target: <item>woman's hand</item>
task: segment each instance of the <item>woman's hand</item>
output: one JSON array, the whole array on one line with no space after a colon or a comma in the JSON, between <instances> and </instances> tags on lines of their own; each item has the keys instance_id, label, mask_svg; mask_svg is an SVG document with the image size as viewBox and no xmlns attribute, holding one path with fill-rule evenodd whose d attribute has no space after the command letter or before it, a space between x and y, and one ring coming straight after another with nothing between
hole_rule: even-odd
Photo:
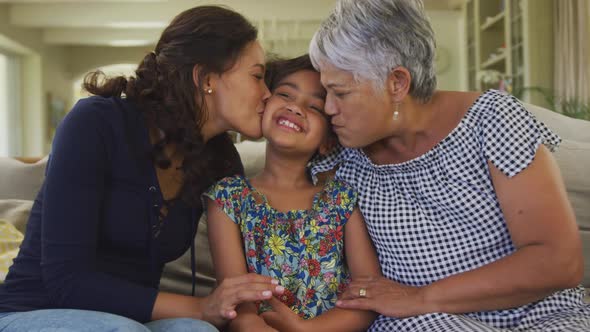
<instances>
[{"instance_id":1,"label":"woman's hand","mask_svg":"<svg viewBox=\"0 0 590 332\"><path fill-rule=\"evenodd\" d=\"M305 328L305 320L299 316L286 305L276 298L272 297L266 302L272 306L273 311L264 312L260 315L269 326L281 332L292 332L307 331Z\"/></svg>"},{"instance_id":2,"label":"woman's hand","mask_svg":"<svg viewBox=\"0 0 590 332\"><path fill-rule=\"evenodd\" d=\"M281 295L285 289L281 286L278 286L278 281L272 279L272 278L251 273L249 274L224 279L220 284L210 295L203 299L202 306L202 319L209 322L218 327L224 326L228 320L234 319L237 315L236 306L244 302L251 302L271 299L273 295Z\"/></svg>"},{"instance_id":3,"label":"woman's hand","mask_svg":"<svg viewBox=\"0 0 590 332\"><path fill-rule=\"evenodd\" d=\"M423 293L423 288L408 286L401 284L383 277L368 277L366 278L359 278L352 281L346 290L340 297L336 304L339 308L350 309L371 310L379 313L385 316L400 318L421 315L429 312L426 307L426 303Z\"/></svg>"}]
</instances>

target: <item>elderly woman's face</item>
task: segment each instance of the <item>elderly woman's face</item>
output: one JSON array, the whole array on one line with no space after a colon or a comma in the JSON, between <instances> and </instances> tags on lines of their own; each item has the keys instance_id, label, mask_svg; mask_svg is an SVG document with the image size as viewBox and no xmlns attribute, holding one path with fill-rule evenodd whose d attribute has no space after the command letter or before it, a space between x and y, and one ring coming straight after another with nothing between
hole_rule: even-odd
<instances>
[{"instance_id":1,"label":"elderly woman's face","mask_svg":"<svg viewBox=\"0 0 590 332\"><path fill-rule=\"evenodd\" d=\"M389 136L392 128L392 103L385 89L376 91L370 81L357 82L351 73L340 69L332 65L326 63L321 66L321 80L327 92L325 111L331 118L331 124L341 144L346 147L355 148L363 148Z\"/></svg>"}]
</instances>

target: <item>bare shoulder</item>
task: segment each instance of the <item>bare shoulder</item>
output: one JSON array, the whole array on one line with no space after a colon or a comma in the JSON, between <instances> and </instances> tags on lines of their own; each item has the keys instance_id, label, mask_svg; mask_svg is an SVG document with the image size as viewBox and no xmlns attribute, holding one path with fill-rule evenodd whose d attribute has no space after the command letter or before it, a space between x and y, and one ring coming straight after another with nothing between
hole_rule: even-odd
<instances>
[{"instance_id":1,"label":"bare shoulder","mask_svg":"<svg viewBox=\"0 0 590 332\"><path fill-rule=\"evenodd\" d=\"M439 114L443 117L436 120L439 125L448 121L449 126L447 128L449 132L457 125L482 94L481 92L443 91L437 91L433 97L432 102L436 109L440 110Z\"/></svg>"},{"instance_id":2,"label":"bare shoulder","mask_svg":"<svg viewBox=\"0 0 590 332\"><path fill-rule=\"evenodd\" d=\"M454 108L463 109L467 110L468 108L472 106L483 93L482 92L474 91L465 92L461 91L438 91L437 94L441 102Z\"/></svg>"}]
</instances>

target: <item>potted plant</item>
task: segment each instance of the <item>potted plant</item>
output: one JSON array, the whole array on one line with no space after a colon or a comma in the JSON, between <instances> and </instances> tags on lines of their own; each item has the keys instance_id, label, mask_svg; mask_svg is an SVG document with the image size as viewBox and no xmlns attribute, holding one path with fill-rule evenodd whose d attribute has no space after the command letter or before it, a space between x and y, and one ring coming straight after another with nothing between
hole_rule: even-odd
<instances>
[{"instance_id":1,"label":"potted plant","mask_svg":"<svg viewBox=\"0 0 590 332\"><path fill-rule=\"evenodd\" d=\"M545 100L551 110L573 118L581 119L590 121L590 102L583 101L575 98L569 99L560 98L554 90L540 87L523 87L521 88L516 88L512 91L514 96L520 99L525 92L539 93Z\"/></svg>"}]
</instances>

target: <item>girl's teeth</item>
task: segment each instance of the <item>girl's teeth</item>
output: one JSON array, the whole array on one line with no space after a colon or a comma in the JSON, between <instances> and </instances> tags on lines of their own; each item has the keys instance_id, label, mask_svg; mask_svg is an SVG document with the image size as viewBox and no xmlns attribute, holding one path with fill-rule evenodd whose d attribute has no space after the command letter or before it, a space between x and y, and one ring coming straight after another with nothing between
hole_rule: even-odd
<instances>
[{"instance_id":1,"label":"girl's teeth","mask_svg":"<svg viewBox=\"0 0 590 332\"><path fill-rule=\"evenodd\" d=\"M301 129L300 127L291 122L287 120L281 120L280 119L279 124L284 125L288 127L297 130L295 131L300 131Z\"/></svg>"}]
</instances>

